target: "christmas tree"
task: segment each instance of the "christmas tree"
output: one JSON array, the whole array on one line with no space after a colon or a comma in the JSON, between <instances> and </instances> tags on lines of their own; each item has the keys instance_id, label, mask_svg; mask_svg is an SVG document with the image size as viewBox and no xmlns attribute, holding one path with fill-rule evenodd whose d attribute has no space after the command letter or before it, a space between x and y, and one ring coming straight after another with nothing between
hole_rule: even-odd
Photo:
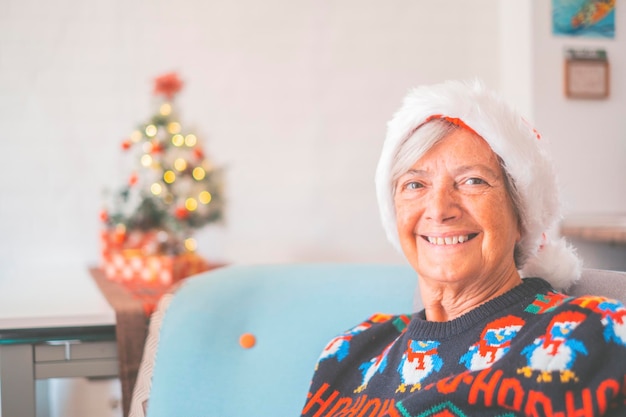
<instances>
[{"instance_id":1,"label":"christmas tree","mask_svg":"<svg viewBox=\"0 0 626 417\"><path fill-rule=\"evenodd\" d=\"M196 250L194 231L208 224L222 220L224 209L222 171L211 163L195 134L184 130L175 112L174 98L184 85L175 72L155 78L154 94L157 99L157 111L146 122L141 124L121 145L125 153L131 154L134 162L126 183L113 193L101 216L108 233L112 233L120 244L133 236L150 234L157 237L150 240L150 245L141 246L144 252L173 255Z\"/></svg>"}]
</instances>

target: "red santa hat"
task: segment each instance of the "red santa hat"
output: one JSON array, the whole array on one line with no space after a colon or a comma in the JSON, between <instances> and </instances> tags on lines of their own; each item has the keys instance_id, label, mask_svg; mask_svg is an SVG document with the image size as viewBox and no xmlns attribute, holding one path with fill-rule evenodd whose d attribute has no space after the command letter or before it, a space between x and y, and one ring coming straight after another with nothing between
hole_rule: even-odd
<instances>
[{"instance_id":1,"label":"red santa hat","mask_svg":"<svg viewBox=\"0 0 626 417\"><path fill-rule=\"evenodd\" d=\"M516 252L516 262L522 277L537 276L545 279L558 289L566 289L579 278L582 270L582 263L571 246L559 235L559 223L562 217L555 171L551 161L538 134L516 111L495 94L486 89L480 81L469 82L448 81L440 84L415 88L405 98L402 106L388 123L387 133L376 172L377 195L383 226L389 239L396 248L401 251L396 223L391 172L393 161L399 147L421 125L435 117L445 118L473 131L483 138L503 161L505 169L513 181L520 198L518 210L523 230Z\"/></svg>"}]
</instances>

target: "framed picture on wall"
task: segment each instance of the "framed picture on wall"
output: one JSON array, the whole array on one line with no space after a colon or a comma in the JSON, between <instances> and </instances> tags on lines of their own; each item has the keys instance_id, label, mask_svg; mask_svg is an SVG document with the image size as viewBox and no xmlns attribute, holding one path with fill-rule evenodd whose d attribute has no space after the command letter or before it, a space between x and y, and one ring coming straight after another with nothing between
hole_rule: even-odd
<instances>
[{"instance_id":1,"label":"framed picture on wall","mask_svg":"<svg viewBox=\"0 0 626 417\"><path fill-rule=\"evenodd\" d=\"M591 99L606 99L609 95L609 65L605 51L601 50L590 51L586 50L568 50L566 54L564 75L565 93L566 97L570 98Z\"/></svg>"},{"instance_id":2,"label":"framed picture on wall","mask_svg":"<svg viewBox=\"0 0 626 417\"><path fill-rule=\"evenodd\" d=\"M615 7L616 0L552 0L552 24L553 34L560 36L599 38L615 38Z\"/></svg>"}]
</instances>

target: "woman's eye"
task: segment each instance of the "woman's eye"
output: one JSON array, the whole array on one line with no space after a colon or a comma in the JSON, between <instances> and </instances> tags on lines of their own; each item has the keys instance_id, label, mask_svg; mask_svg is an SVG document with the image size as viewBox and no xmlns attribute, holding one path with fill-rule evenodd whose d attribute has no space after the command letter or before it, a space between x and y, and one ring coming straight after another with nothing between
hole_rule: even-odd
<instances>
[{"instance_id":1,"label":"woman's eye","mask_svg":"<svg viewBox=\"0 0 626 417\"><path fill-rule=\"evenodd\" d=\"M472 185L476 185L485 184L487 183L483 180L479 178L469 178L469 179L465 181L465 184Z\"/></svg>"},{"instance_id":2,"label":"woman's eye","mask_svg":"<svg viewBox=\"0 0 626 417\"><path fill-rule=\"evenodd\" d=\"M424 186L421 183L412 181L406 184L405 183L405 188L411 190L421 188Z\"/></svg>"}]
</instances>

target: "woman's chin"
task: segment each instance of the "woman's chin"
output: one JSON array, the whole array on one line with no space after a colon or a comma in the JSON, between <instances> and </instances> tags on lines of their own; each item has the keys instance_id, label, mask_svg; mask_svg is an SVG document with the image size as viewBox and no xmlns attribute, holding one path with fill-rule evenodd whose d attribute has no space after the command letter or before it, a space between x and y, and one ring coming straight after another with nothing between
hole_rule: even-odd
<instances>
[{"instance_id":1,"label":"woman's chin","mask_svg":"<svg viewBox=\"0 0 626 417\"><path fill-rule=\"evenodd\" d=\"M457 283L470 282L471 280L476 278L477 274L473 274L465 267L456 266L448 264L449 265L442 265L423 267L418 267L417 271L419 276L432 283L439 282L443 284L453 284Z\"/></svg>"}]
</instances>

